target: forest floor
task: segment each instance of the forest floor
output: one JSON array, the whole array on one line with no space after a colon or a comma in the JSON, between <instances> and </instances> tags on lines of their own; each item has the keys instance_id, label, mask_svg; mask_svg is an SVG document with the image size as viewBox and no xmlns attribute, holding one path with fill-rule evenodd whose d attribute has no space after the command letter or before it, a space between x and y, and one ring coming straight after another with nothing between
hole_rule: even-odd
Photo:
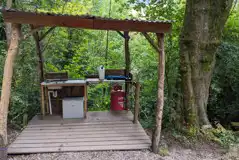
<instances>
[{"instance_id":1,"label":"forest floor","mask_svg":"<svg viewBox=\"0 0 239 160\"><path fill-rule=\"evenodd\" d=\"M162 137L161 143L161 147L165 148L162 153L166 156L162 156L155 154L148 150L138 151L110 151L88 152L76 152L54 153L34 154L22 155L15 155L7 157L10 160L113 160L171 160L239 160L239 146L236 150L234 149L228 151L213 143L194 143L190 142L186 139L182 140L177 140L168 134L165 133ZM13 142L15 138L19 135L19 131L15 130L9 129L8 133L9 143Z\"/></svg>"}]
</instances>

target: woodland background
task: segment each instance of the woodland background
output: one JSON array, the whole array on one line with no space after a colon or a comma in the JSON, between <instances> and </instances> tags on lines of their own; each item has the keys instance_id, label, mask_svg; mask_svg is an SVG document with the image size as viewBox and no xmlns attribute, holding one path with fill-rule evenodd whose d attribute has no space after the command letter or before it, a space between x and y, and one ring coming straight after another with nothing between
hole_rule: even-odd
<instances>
[{"instance_id":1,"label":"woodland background","mask_svg":"<svg viewBox=\"0 0 239 160\"><path fill-rule=\"evenodd\" d=\"M172 34L166 34L165 45L166 50L165 89L165 102L163 120L163 129L175 128L175 121L179 115L175 106L177 102L177 96L181 94L177 89L178 82L180 81L179 64L179 39L184 17L185 7L185 0L169 0L158 3L157 1L117 0L80 0L76 1L56 0L14 0L14 8L21 10L26 10L48 12L52 12L64 14L89 14L98 16L123 19L128 18L135 19L158 20L172 20L173 26ZM72 79L79 78L84 78L85 75L97 72L96 68L100 65L105 65L106 68L113 68L117 69L124 68L124 40L117 32L111 31L98 31L56 27L42 42L43 50L45 72L51 71L56 72L63 71L67 71ZM230 122L235 121L239 121L239 22L239 5L234 4L224 30L222 42L217 52L216 59L217 59L210 88L210 93L207 112L209 119L212 123L219 122L227 129L231 129ZM40 100L39 77L37 69L38 61L34 39L31 37L21 42L19 52L14 70L10 108L8 119L10 124L17 128L21 128L25 117L30 119L36 114L40 112ZM142 86L141 90L140 101L141 108L140 113L140 120L144 128L153 128L155 119L155 111L157 96L157 56L155 51L140 33L133 33L130 33L130 48L132 72L135 79L139 80ZM109 109L110 88L108 84L101 84L89 88L89 110L105 110ZM7 49L7 43L2 15L0 13L0 66L4 66L4 62ZM23 25L23 33L29 32L29 28ZM0 75L3 75L3 67L0 67ZM3 78L0 77L0 84ZM131 101L133 104L133 96Z\"/></svg>"}]
</instances>

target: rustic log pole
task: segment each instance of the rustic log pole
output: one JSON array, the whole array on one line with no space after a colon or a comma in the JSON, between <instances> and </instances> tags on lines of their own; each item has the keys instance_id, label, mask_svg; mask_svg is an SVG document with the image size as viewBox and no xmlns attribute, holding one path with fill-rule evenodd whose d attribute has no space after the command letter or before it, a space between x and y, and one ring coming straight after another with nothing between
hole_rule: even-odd
<instances>
[{"instance_id":1,"label":"rustic log pole","mask_svg":"<svg viewBox=\"0 0 239 160\"><path fill-rule=\"evenodd\" d=\"M87 85L88 84L84 85L84 117L87 118L86 116L88 115L86 114L88 109L87 110L88 96L87 92L88 94L87 89Z\"/></svg>"},{"instance_id":2,"label":"rustic log pole","mask_svg":"<svg viewBox=\"0 0 239 160\"><path fill-rule=\"evenodd\" d=\"M45 109L46 107L46 113L48 113L49 115L50 111L49 101L48 92L48 88L46 85L44 88L44 95L45 101L44 102L46 106ZM57 102L56 105L58 105ZM58 96L57 97L58 99Z\"/></svg>"},{"instance_id":3,"label":"rustic log pole","mask_svg":"<svg viewBox=\"0 0 239 160\"><path fill-rule=\"evenodd\" d=\"M41 107L42 119L44 119L45 113L45 106L44 93L44 87L45 86L41 85Z\"/></svg>"},{"instance_id":4,"label":"rustic log pole","mask_svg":"<svg viewBox=\"0 0 239 160\"><path fill-rule=\"evenodd\" d=\"M159 48L160 50L158 54L159 61L158 66L158 93L157 97L156 116L156 124L155 129L153 134L152 145L152 149L154 153L158 153L159 151L159 144L161 132L161 128L163 112L164 100L164 81L165 65L165 61L164 42L164 34L160 33L156 33L157 36Z\"/></svg>"},{"instance_id":5,"label":"rustic log pole","mask_svg":"<svg viewBox=\"0 0 239 160\"><path fill-rule=\"evenodd\" d=\"M126 71L126 76L129 76L130 72L130 56L129 45L129 41L130 37L129 36L129 32L125 31L124 33L125 45L125 59L126 69L125 67ZM125 83L125 108L127 111L130 107L129 100L129 91L130 87L129 89L130 85L129 87L130 84L129 83Z\"/></svg>"},{"instance_id":6,"label":"rustic log pole","mask_svg":"<svg viewBox=\"0 0 239 160\"><path fill-rule=\"evenodd\" d=\"M44 70L43 59L41 46L40 41L41 41L40 39L39 32L37 31L33 31L35 32L32 32L33 37L35 41L36 48L36 52L38 57L38 70L39 80L39 84L44 81ZM43 102L42 106L43 104L41 111L42 109L42 119L45 115L45 105L46 103L46 110L47 110L46 112L49 113L49 107L48 103L49 105L48 96L48 90L46 86L45 88L40 85L41 89L41 94L44 94L42 95L41 95L41 99L43 99L42 104ZM32 31L37 29L36 26L30 25L30 26L32 30Z\"/></svg>"},{"instance_id":7,"label":"rustic log pole","mask_svg":"<svg viewBox=\"0 0 239 160\"><path fill-rule=\"evenodd\" d=\"M43 60L42 53L40 43L39 33L38 32L34 32L33 35L35 41L37 56L38 54L38 71L40 79L40 83L44 81L44 75ZM30 27L33 29L33 26Z\"/></svg>"},{"instance_id":8,"label":"rustic log pole","mask_svg":"<svg viewBox=\"0 0 239 160\"><path fill-rule=\"evenodd\" d=\"M140 106L139 102L140 88L140 84L141 83L137 82L135 84L135 97L134 112L134 121L132 122L137 123L139 119L139 114Z\"/></svg>"},{"instance_id":9,"label":"rustic log pole","mask_svg":"<svg viewBox=\"0 0 239 160\"><path fill-rule=\"evenodd\" d=\"M14 62L18 52L19 43L20 35L20 30L21 26L18 24L12 24L11 27L11 34L10 43L6 57L4 68L3 78L2 83L2 88L0 106L0 159L6 159L7 157L7 148L6 150L7 144L7 122L8 110L11 92L11 85L13 72Z\"/></svg>"}]
</instances>

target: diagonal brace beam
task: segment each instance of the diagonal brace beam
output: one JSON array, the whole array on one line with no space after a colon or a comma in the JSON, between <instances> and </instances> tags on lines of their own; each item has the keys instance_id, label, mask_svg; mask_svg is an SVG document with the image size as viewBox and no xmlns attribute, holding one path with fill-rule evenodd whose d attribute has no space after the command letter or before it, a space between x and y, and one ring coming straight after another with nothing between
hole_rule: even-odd
<instances>
[{"instance_id":1,"label":"diagonal brace beam","mask_svg":"<svg viewBox=\"0 0 239 160\"><path fill-rule=\"evenodd\" d=\"M125 38L123 33L122 33L119 31L116 32L122 37Z\"/></svg>"},{"instance_id":2,"label":"diagonal brace beam","mask_svg":"<svg viewBox=\"0 0 239 160\"><path fill-rule=\"evenodd\" d=\"M47 30L44 34L39 37L39 41L41 41L52 31L57 27L51 27L51 28Z\"/></svg>"},{"instance_id":3,"label":"diagonal brace beam","mask_svg":"<svg viewBox=\"0 0 239 160\"><path fill-rule=\"evenodd\" d=\"M117 31L118 34L125 39L130 39L129 35L127 33L126 35L123 33L119 31Z\"/></svg>"},{"instance_id":4,"label":"diagonal brace beam","mask_svg":"<svg viewBox=\"0 0 239 160\"><path fill-rule=\"evenodd\" d=\"M154 41L148 34L149 33L143 32L142 33L146 39L154 49L158 52L160 52L160 50L158 46L159 45L156 45Z\"/></svg>"}]
</instances>

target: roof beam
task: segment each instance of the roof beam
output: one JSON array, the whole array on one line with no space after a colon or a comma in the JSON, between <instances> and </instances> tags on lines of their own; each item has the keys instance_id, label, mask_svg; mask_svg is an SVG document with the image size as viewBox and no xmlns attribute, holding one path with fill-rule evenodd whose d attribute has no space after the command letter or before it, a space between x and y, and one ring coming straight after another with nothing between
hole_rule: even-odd
<instances>
[{"instance_id":1,"label":"roof beam","mask_svg":"<svg viewBox=\"0 0 239 160\"><path fill-rule=\"evenodd\" d=\"M146 21L128 20L105 19L92 16L80 16L64 15L60 15L41 13L36 13L19 11L11 10L2 10L3 16L5 22L25 24L40 25L51 27L58 26L63 27L82 28L87 29L104 30L125 31L148 32L163 33L172 31L171 30L171 23L167 22L150 22Z\"/></svg>"}]
</instances>

